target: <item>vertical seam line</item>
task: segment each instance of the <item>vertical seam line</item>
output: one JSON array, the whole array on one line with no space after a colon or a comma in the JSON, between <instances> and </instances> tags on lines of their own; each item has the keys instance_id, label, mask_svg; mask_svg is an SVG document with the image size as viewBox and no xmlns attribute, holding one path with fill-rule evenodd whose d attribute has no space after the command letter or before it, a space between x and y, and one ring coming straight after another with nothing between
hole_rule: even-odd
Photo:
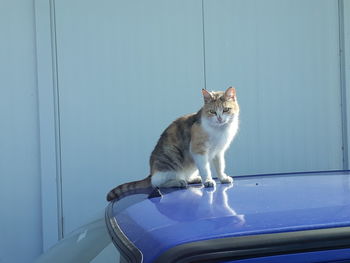
<instances>
[{"instance_id":1,"label":"vertical seam line","mask_svg":"<svg viewBox=\"0 0 350 263\"><path fill-rule=\"evenodd\" d=\"M55 136L56 158L56 179L57 199L58 221L58 235L59 239L64 238L63 217L63 208L62 185L62 168L61 141L60 118L60 103L59 96L58 65L57 44L56 25L56 21L55 0L50 0L50 8L51 30L51 44L52 60L53 82L54 105L55 119Z\"/></svg>"},{"instance_id":2,"label":"vertical seam line","mask_svg":"<svg viewBox=\"0 0 350 263\"><path fill-rule=\"evenodd\" d=\"M348 143L347 132L348 134L347 121L347 110L346 91L345 68L345 57L344 50L345 46L344 31L344 4L343 0L338 0L338 6L339 40L339 70L340 68L339 75L340 79L341 99L341 112L342 134L342 141L343 163L343 169L348 171L349 167L349 162Z\"/></svg>"},{"instance_id":3,"label":"vertical seam line","mask_svg":"<svg viewBox=\"0 0 350 263\"><path fill-rule=\"evenodd\" d=\"M202 49L203 47L203 66L204 84L204 89L207 89L207 85L206 70L206 53L205 36L205 19L204 14L205 16L204 4L204 0L202 0L202 35L203 39L202 40L203 44Z\"/></svg>"}]
</instances>

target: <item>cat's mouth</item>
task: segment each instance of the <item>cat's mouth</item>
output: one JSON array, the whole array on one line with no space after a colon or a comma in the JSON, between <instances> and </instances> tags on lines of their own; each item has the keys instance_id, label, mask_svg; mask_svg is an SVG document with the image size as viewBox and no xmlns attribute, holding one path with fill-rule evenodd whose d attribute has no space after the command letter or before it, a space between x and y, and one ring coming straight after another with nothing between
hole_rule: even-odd
<instances>
[{"instance_id":1,"label":"cat's mouth","mask_svg":"<svg viewBox=\"0 0 350 263\"><path fill-rule=\"evenodd\" d=\"M216 126L220 127L225 125L229 122L222 120L220 121L218 120L214 122L215 126Z\"/></svg>"}]
</instances>

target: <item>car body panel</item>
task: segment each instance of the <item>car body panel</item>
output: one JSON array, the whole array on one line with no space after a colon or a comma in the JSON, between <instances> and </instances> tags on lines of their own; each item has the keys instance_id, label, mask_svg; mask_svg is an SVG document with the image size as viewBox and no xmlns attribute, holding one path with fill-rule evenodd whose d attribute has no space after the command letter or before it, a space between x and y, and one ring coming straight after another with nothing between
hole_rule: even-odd
<instances>
[{"instance_id":1,"label":"car body panel","mask_svg":"<svg viewBox=\"0 0 350 263\"><path fill-rule=\"evenodd\" d=\"M110 204L110 216L126 238L142 253L143 262L152 262L171 249L184 245L209 240L215 240L273 234L282 234L306 231L318 230L339 229L347 229L350 225L350 180L349 171L306 173L271 175L242 177L236 178L233 185L225 185L218 183L216 188L204 188L198 185L191 186L186 189L161 189L162 197L148 198L144 195L134 195Z\"/></svg>"}]
</instances>

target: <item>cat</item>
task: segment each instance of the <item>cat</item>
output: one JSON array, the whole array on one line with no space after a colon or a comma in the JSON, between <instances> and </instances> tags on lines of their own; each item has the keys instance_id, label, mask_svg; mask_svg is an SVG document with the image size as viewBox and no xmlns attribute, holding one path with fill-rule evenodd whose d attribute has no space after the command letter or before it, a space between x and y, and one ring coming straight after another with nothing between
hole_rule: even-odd
<instances>
[{"instance_id":1,"label":"cat","mask_svg":"<svg viewBox=\"0 0 350 263\"><path fill-rule=\"evenodd\" d=\"M150 193L152 189L178 187L184 188L193 183L201 183L206 187L214 187L216 183L213 179L211 173L211 165L215 169L217 176L221 183L233 183L233 178L225 174L225 162L224 155L230 144L234 138L238 130L239 118L239 107L235 88L229 87L225 92L221 91L212 92L202 89L202 93L204 100L204 105L197 113L186 115L177 119L169 126L165 130L161 135L150 157L150 175L142 180L123 184L110 191L107 196L107 200L120 199L132 193Z\"/></svg>"}]
</instances>

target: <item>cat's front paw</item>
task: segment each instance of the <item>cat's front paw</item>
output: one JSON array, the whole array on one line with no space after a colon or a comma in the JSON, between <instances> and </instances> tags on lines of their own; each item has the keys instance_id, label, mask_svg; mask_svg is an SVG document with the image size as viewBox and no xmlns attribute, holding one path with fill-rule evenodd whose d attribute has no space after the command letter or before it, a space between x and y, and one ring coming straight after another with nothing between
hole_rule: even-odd
<instances>
[{"instance_id":1,"label":"cat's front paw","mask_svg":"<svg viewBox=\"0 0 350 263\"><path fill-rule=\"evenodd\" d=\"M207 187L205 188L210 187L215 187L216 184L214 180L212 179L208 180L207 179L204 183L204 187Z\"/></svg>"},{"instance_id":2,"label":"cat's front paw","mask_svg":"<svg viewBox=\"0 0 350 263\"><path fill-rule=\"evenodd\" d=\"M226 175L221 176L219 179L222 184L232 184L233 182L233 178L225 174Z\"/></svg>"}]
</instances>

